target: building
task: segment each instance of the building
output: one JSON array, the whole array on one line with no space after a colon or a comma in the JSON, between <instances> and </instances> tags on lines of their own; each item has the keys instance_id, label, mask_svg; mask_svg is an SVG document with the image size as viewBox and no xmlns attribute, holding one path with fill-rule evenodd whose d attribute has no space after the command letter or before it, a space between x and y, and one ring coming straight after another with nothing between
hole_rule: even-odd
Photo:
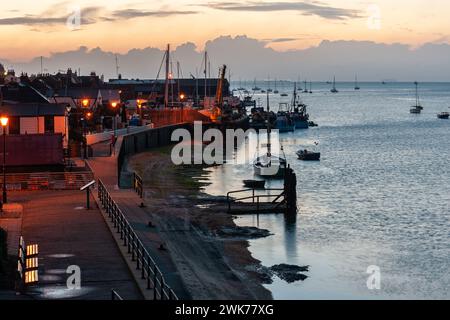
<instances>
[{"instance_id":1,"label":"building","mask_svg":"<svg viewBox=\"0 0 450 320\"><path fill-rule=\"evenodd\" d=\"M112 79L104 85L109 88L119 90L123 100L134 100L140 98L147 98L153 96L157 99L161 100L164 96L165 88L165 80ZM219 79L214 78L206 79L197 79L190 78L186 79L171 79L169 85L169 98L177 101L181 94L187 100L204 100L206 94L207 97L212 97L216 95L217 87ZM230 84L226 79L223 88L223 94L225 98L230 95Z\"/></svg>"},{"instance_id":2,"label":"building","mask_svg":"<svg viewBox=\"0 0 450 320\"><path fill-rule=\"evenodd\" d=\"M6 162L9 167L21 167L62 166L64 163L64 150L68 145L68 138L69 140L67 109L65 104L50 103L48 99L32 87L27 84L19 83L12 83L0 87L0 116L9 118L6 128L0 127L0 134L6 134ZM3 144L2 138L0 143Z\"/></svg>"}]
</instances>

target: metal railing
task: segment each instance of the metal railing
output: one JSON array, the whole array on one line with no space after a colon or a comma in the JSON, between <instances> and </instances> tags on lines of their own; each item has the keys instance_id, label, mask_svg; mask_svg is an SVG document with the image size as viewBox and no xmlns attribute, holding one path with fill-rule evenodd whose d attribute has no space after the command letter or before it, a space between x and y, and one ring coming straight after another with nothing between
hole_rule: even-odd
<instances>
[{"instance_id":1,"label":"metal railing","mask_svg":"<svg viewBox=\"0 0 450 320\"><path fill-rule=\"evenodd\" d=\"M178 298L172 289L167 285L162 273L146 249L117 204L112 198L101 180L99 178L98 185L98 196L103 207L111 220L113 226L120 235L120 239L123 240L123 246L128 247L128 252L131 256L131 260L136 262L136 270L141 270L141 279L146 280L147 282L147 289L149 290L153 289L153 300L178 300Z\"/></svg>"},{"instance_id":2,"label":"metal railing","mask_svg":"<svg viewBox=\"0 0 450 320\"><path fill-rule=\"evenodd\" d=\"M230 213L231 209L232 203L240 202L244 202L250 199L249 203L255 204L258 210L261 203L261 199L267 199L267 201L275 205L278 205L285 201L285 189L264 189L264 191L272 191L281 192L278 194L256 194L257 189L241 189L243 190L232 191L227 193L228 210ZM244 193L249 195L239 198L234 198L230 195L239 194L244 194ZM278 201L282 198L282 201Z\"/></svg>"},{"instance_id":3,"label":"metal railing","mask_svg":"<svg viewBox=\"0 0 450 320\"><path fill-rule=\"evenodd\" d=\"M114 301L118 300L120 301L124 300L115 290L111 290L111 300Z\"/></svg>"},{"instance_id":4,"label":"metal railing","mask_svg":"<svg viewBox=\"0 0 450 320\"><path fill-rule=\"evenodd\" d=\"M140 197L143 198L143 181L141 177L135 172L133 174L133 188Z\"/></svg>"}]
</instances>

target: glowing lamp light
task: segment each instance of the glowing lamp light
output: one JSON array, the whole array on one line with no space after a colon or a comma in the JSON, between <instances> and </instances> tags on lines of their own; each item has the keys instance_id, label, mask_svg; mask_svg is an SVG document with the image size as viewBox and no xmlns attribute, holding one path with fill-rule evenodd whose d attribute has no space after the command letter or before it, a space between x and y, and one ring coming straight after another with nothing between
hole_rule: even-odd
<instances>
[{"instance_id":1,"label":"glowing lamp light","mask_svg":"<svg viewBox=\"0 0 450 320\"><path fill-rule=\"evenodd\" d=\"M86 115L87 118L89 119L92 115L91 111L90 113L89 111Z\"/></svg>"},{"instance_id":2,"label":"glowing lamp light","mask_svg":"<svg viewBox=\"0 0 450 320\"><path fill-rule=\"evenodd\" d=\"M112 102L111 105L113 108L116 108L118 104L117 102Z\"/></svg>"},{"instance_id":3,"label":"glowing lamp light","mask_svg":"<svg viewBox=\"0 0 450 320\"><path fill-rule=\"evenodd\" d=\"M82 102L83 107L87 107L89 104L89 100L87 99L83 99Z\"/></svg>"},{"instance_id":4,"label":"glowing lamp light","mask_svg":"<svg viewBox=\"0 0 450 320\"><path fill-rule=\"evenodd\" d=\"M182 101L185 97L185 95L184 94L180 94L180 98Z\"/></svg>"},{"instance_id":5,"label":"glowing lamp light","mask_svg":"<svg viewBox=\"0 0 450 320\"><path fill-rule=\"evenodd\" d=\"M0 120L1 125L4 127L6 127L8 124L9 118L5 117L1 117Z\"/></svg>"},{"instance_id":6,"label":"glowing lamp light","mask_svg":"<svg viewBox=\"0 0 450 320\"><path fill-rule=\"evenodd\" d=\"M171 79L173 78L173 74L171 73L170 72L168 76L170 80Z\"/></svg>"}]
</instances>

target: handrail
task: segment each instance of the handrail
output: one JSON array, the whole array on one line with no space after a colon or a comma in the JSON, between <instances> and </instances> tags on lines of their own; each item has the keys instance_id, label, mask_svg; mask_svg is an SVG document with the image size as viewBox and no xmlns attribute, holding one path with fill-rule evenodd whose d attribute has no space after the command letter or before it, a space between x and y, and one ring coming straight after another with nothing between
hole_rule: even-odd
<instances>
[{"instance_id":1,"label":"handrail","mask_svg":"<svg viewBox=\"0 0 450 320\"><path fill-rule=\"evenodd\" d=\"M227 193L228 211L231 212L231 206L232 202L237 202L247 200L252 200L251 204L252 203L257 205L257 210L259 211L261 201L260 200L265 198L269 199L274 198L271 202L273 204L277 204L277 208L283 202L277 203L278 200L282 197L284 197L284 202L286 198L285 189L280 188L264 189L262 190L251 188L248 189L233 191ZM244 193L247 192L252 192L252 194L248 196L239 198L232 198L231 195L240 193ZM280 194L255 194L256 191L280 191Z\"/></svg>"},{"instance_id":2,"label":"handrail","mask_svg":"<svg viewBox=\"0 0 450 320\"><path fill-rule=\"evenodd\" d=\"M116 291L112 289L111 292L111 300L116 301L114 300L118 300L120 301L124 300Z\"/></svg>"},{"instance_id":3,"label":"handrail","mask_svg":"<svg viewBox=\"0 0 450 320\"><path fill-rule=\"evenodd\" d=\"M100 178L98 181L98 196L103 207L111 220L114 227L120 235L120 239L123 240L123 246L127 247L128 251L128 254L131 254L131 260L136 262L136 269L141 271L141 277L143 280L147 280L147 290L153 289L153 300L178 300L178 298L173 290L167 285L162 273L136 233L131 226L119 207L110 194L101 180Z\"/></svg>"}]
</instances>

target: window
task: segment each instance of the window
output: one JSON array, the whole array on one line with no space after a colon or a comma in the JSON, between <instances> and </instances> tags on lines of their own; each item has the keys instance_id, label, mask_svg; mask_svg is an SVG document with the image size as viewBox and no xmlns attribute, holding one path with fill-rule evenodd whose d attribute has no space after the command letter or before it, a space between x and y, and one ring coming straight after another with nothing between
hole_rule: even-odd
<instances>
[{"instance_id":1,"label":"window","mask_svg":"<svg viewBox=\"0 0 450 320\"><path fill-rule=\"evenodd\" d=\"M45 133L54 133L54 116L45 116L44 121L44 127Z\"/></svg>"},{"instance_id":2,"label":"window","mask_svg":"<svg viewBox=\"0 0 450 320\"><path fill-rule=\"evenodd\" d=\"M9 121L9 134L12 135L16 135L20 134L20 118L18 117L11 117Z\"/></svg>"}]
</instances>

